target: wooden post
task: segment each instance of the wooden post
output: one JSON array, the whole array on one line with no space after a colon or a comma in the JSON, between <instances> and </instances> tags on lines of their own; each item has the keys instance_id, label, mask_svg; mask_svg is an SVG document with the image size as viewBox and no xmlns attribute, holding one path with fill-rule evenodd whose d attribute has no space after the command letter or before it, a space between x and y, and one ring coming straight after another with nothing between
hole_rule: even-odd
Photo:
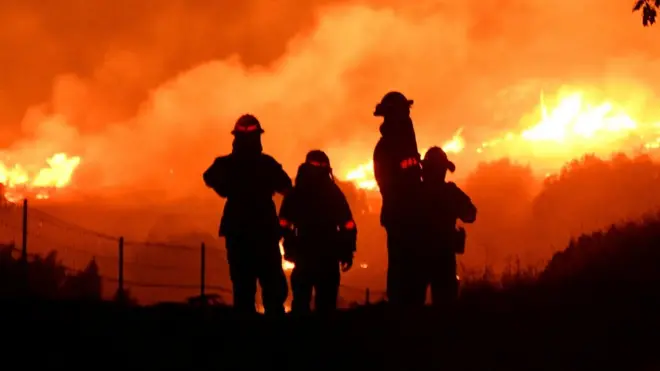
<instances>
[{"instance_id":1,"label":"wooden post","mask_svg":"<svg viewBox=\"0 0 660 371\"><path fill-rule=\"evenodd\" d=\"M27 262L27 255L28 221L28 200L24 198L23 203L23 213L22 228L22 242L21 259L25 262Z\"/></svg>"},{"instance_id":2,"label":"wooden post","mask_svg":"<svg viewBox=\"0 0 660 371\"><path fill-rule=\"evenodd\" d=\"M22 291L23 294L28 295L30 290L29 273L28 256L27 251L28 217L28 200L24 198L23 202L22 217L22 244L21 249L20 268Z\"/></svg>"},{"instance_id":3,"label":"wooden post","mask_svg":"<svg viewBox=\"0 0 660 371\"><path fill-rule=\"evenodd\" d=\"M370 305L370 289L368 288L366 288L365 295L365 305Z\"/></svg>"},{"instance_id":4,"label":"wooden post","mask_svg":"<svg viewBox=\"0 0 660 371\"><path fill-rule=\"evenodd\" d=\"M206 269L205 258L205 251L206 253L205 243L202 243L201 246L200 268L200 297L203 303L205 303L205 273Z\"/></svg>"},{"instance_id":5,"label":"wooden post","mask_svg":"<svg viewBox=\"0 0 660 371\"><path fill-rule=\"evenodd\" d=\"M118 253L119 258L118 261L118 298L123 301L125 297L124 292L124 238L120 236L119 240Z\"/></svg>"}]
</instances>

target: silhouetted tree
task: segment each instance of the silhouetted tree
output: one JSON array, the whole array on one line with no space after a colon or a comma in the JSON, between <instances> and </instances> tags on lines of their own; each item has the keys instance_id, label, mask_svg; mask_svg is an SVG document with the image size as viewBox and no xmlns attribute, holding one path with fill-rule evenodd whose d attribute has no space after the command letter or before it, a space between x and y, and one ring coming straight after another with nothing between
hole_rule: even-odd
<instances>
[{"instance_id":1,"label":"silhouetted tree","mask_svg":"<svg viewBox=\"0 0 660 371\"><path fill-rule=\"evenodd\" d=\"M541 276L544 281L559 285L578 286L598 284L600 286L608 284L628 291L634 285L656 285L660 280L660 272L656 269L660 261L660 213L652 216L646 216L643 221L612 225L605 230L581 236L571 241L566 249L554 254Z\"/></svg>"},{"instance_id":2,"label":"silhouetted tree","mask_svg":"<svg viewBox=\"0 0 660 371\"><path fill-rule=\"evenodd\" d=\"M636 0L633 10L633 12L642 10L642 22L645 27L652 25L655 23L658 8L660 8L660 0Z\"/></svg>"},{"instance_id":3,"label":"silhouetted tree","mask_svg":"<svg viewBox=\"0 0 660 371\"><path fill-rule=\"evenodd\" d=\"M12 254L15 249L14 244L0 245L0 296L15 295L19 287L16 284L16 280L19 276L18 265Z\"/></svg>"},{"instance_id":4,"label":"silhouetted tree","mask_svg":"<svg viewBox=\"0 0 660 371\"><path fill-rule=\"evenodd\" d=\"M101 300L101 278L95 261L91 261L84 271L72 274L57 258L57 252L51 251L45 258L36 255L28 259L27 272L27 287L22 284L25 280L23 264L20 258L15 256L18 252L14 245L1 245L0 250L0 297L13 296L19 294L27 294L36 298L53 300L62 299L72 299ZM23 292L27 288L27 293Z\"/></svg>"},{"instance_id":5,"label":"silhouetted tree","mask_svg":"<svg viewBox=\"0 0 660 371\"><path fill-rule=\"evenodd\" d=\"M102 285L101 278L99 274L99 268L95 260L93 258L84 270L74 275L68 277L63 286L62 290L64 297L94 301L101 301Z\"/></svg>"},{"instance_id":6,"label":"silhouetted tree","mask_svg":"<svg viewBox=\"0 0 660 371\"><path fill-rule=\"evenodd\" d=\"M660 183L660 165L656 163L646 154L630 158L622 154L616 154L609 160L590 155L574 161L566 165L558 176L546 180L541 191L534 200L532 219L530 229L534 229L534 234L553 244L560 244L572 236L577 236L585 232L590 232L625 219L637 218L660 207L660 195L656 190Z\"/></svg>"},{"instance_id":7,"label":"silhouetted tree","mask_svg":"<svg viewBox=\"0 0 660 371\"><path fill-rule=\"evenodd\" d=\"M57 251L51 251L45 259L38 255L34 257L34 260L28 265L28 275L29 289L32 294L40 298L57 299L60 293L60 288L64 286L65 281L67 278L65 267L57 260Z\"/></svg>"}]
</instances>

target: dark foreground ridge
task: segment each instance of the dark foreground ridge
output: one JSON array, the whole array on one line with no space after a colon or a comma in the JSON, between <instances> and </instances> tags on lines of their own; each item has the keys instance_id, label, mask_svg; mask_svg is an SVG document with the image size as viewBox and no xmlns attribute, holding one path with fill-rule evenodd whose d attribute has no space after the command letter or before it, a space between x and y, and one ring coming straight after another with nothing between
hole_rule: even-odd
<instances>
[{"instance_id":1,"label":"dark foreground ridge","mask_svg":"<svg viewBox=\"0 0 660 371\"><path fill-rule=\"evenodd\" d=\"M50 367L82 368L106 366L126 368L229 369L389 369L519 370L601 369L651 370L658 366L658 295L640 287L614 304L598 292L561 299L554 303L542 300L517 300L515 294L493 293L463 304L459 312L442 320L438 313L427 311L396 316L381 304L340 312L333 318L238 318L226 307L198 308L176 304L164 304L148 307L121 307L113 303L91 303L68 301L13 300L2 303L3 335L10 345L5 347L6 354L19 358L24 365L47 361Z\"/></svg>"},{"instance_id":2,"label":"dark foreground ridge","mask_svg":"<svg viewBox=\"0 0 660 371\"><path fill-rule=\"evenodd\" d=\"M593 370L601 369L642 370L660 370L658 331L660 327L660 215L653 215L638 222L630 222L577 238L563 251L556 254L540 274L531 276L520 270L504 275L500 283L483 280L465 280L456 310L453 314L434 313L430 309L414 313L392 313L384 303L342 311L331 318L238 318L228 307L170 304L144 307L101 301L102 282L93 260L84 271L67 273L54 254L25 261L13 257L14 247L0 249L0 311L3 319L2 335L6 341L3 349L7 366L14 361L28 367L43 363L54 369L95 369L112 367L118 369L304 369L361 369L400 370L433 369L456 370ZM27 293L42 300L25 300Z\"/></svg>"}]
</instances>

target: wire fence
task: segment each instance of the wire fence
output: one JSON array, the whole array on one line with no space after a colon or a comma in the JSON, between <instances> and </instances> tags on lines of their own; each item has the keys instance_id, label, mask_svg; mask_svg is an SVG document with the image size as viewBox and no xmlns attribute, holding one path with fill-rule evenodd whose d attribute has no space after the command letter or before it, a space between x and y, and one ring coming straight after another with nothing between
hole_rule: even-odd
<instances>
[{"instance_id":1,"label":"wire fence","mask_svg":"<svg viewBox=\"0 0 660 371\"><path fill-rule=\"evenodd\" d=\"M232 293L227 261L224 249L211 247L202 242L196 245L179 244L151 241L128 240L121 236L115 236L86 228L59 218L33 207L28 207L27 199L21 207L0 207L0 242L15 245L15 253L27 259L34 259L54 251L59 262L72 274L82 272L93 260L98 267L101 278L104 298L111 298L127 292L142 303L151 303L167 301L181 301L196 297L215 297L225 303L232 303ZM384 292L349 286L340 285L340 306L347 306L353 303L368 303L384 299Z\"/></svg>"}]
</instances>

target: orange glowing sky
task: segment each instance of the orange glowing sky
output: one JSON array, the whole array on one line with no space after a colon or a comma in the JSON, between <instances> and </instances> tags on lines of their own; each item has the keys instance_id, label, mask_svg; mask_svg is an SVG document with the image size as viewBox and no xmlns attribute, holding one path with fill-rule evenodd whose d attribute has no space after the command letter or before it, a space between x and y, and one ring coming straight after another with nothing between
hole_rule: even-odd
<instances>
[{"instance_id":1,"label":"orange glowing sky","mask_svg":"<svg viewBox=\"0 0 660 371\"><path fill-rule=\"evenodd\" d=\"M71 2L53 8L26 0L22 6L8 6L1 16L0 48L11 51L0 63L8 78L0 82L0 113L5 149L0 151L0 172L18 174L25 182L44 185L40 179L49 176L48 186L69 181L88 192L101 191L106 187L137 187L162 191L175 198L203 191L199 175L215 156L228 151L232 122L243 112L252 112L264 122L266 150L280 160L291 174L310 148L323 148L330 154L337 176L346 178L370 160L379 122L371 115L375 103L388 90L399 89L416 101L414 113L420 150L460 138L463 147L454 155L461 174L468 172L477 162L508 156L530 164L541 173L552 171L569 159L587 152L606 154L615 149L635 150L654 145L660 113L656 88L660 73L656 29L643 28L627 2L584 0L557 3L550 7L541 0L507 0L484 2L426 1L349 2L280 2L277 6L255 0L224 14L223 2L201 6L172 1L159 7L121 7L102 0L84 8ZM52 158L66 159L67 166L47 164Z\"/></svg>"}]
</instances>

